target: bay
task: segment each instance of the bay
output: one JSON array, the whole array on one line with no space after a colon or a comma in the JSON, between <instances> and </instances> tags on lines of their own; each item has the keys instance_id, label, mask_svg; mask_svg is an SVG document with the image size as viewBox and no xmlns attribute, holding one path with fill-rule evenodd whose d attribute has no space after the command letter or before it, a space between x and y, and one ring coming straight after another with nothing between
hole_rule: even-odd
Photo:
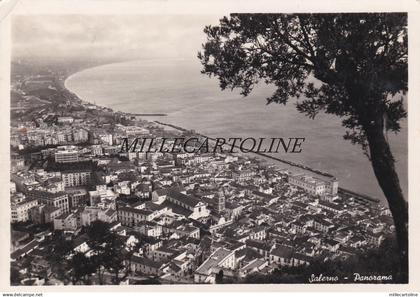
<instances>
[{"instance_id":1,"label":"bay","mask_svg":"<svg viewBox=\"0 0 420 297\"><path fill-rule=\"evenodd\" d=\"M298 112L295 107L296 99L291 99L286 106L277 104L266 105L266 99L273 92L273 88L261 82L248 97L243 97L236 91L226 90L221 92L217 79L208 77L200 73L201 65L193 59L150 59L110 64L87 69L72 75L65 82L66 87L77 95L83 100L124 112L141 113L166 113L168 116L156 118L144 117L148 120L157 120L197 131L203 134L214 137L252 137L256 138L289 137L306 137L300 154L290 154L278 153L277 157L305 165L318 170L329 172L339 179L340 186L385 201L385 198L375 178L371 164L360 148L343 139L345 131L339 118L333 115L321 114L313 120ZM408 193L407 120L402 122L402 131L397 135L392 133L388 135L392 151L396 160L396 166L405 198Z\"/></svg>"}]
</instances>

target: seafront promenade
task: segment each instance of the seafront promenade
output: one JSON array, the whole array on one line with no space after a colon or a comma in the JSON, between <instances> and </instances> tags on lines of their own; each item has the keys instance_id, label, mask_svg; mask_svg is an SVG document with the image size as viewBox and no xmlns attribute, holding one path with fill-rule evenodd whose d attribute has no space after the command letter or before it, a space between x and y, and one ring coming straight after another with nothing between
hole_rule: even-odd
<instances>
[{"instance_id":1,"label":"seafront promenade","mask_svg":"<svg viewBox=\"0 0 420 297\"><path fill-rule=\"evenodd\" d=\"M33 240L17 242L11 253L11 266L16 275L15 284L25 284L25 276L19 272L28 265L28 259L36 264L33 276L43 276L43 266L50 267L53 280L43 280L48 283L83 284L83 280L70 280L60 274L59 266L73 272L79 268L76 262L68 261L74 252L83 253L82 260L86 262L108 242L93 243L90 230L99 224L108 238L117 238L118 242L110 257L127 276L123 279L99 279L89 274L86 279L94 283L119 284L126 281L130 283L205 283L210 281L203 276L226 265L214 260L223 255L235 257L236 264L225 270L225 278L234 283L253 282L255 275L243 268L256 261L265 267L259 274L264 277L280 277L279 282L288 282L280 278L296 267L310 274L317 266L318 261L331 261L332 265L352 257L360 257L362 251L378 249L383 241L394 234L389 209L370 198L339 187L338 181L330 174L261 153L171 153L121 152L121 139L130 137L155 139L151 152L162 146L163 138L189 137L204 138L203 134L174 125L140 117L84 101L80 97L57 85L54 76L28 76L16 86L13 104L22 108L12 113L11 142L12 146L11 173L11 223L13 236L32 236ZM51 260L47 255L62 241L73 248ZM96 262L94 271L109 272L109 267ZM297 273L293 276L302 283L309 281L305 274ZM38 88L27 97L28 86ZM126 243L132 247L128 253L122 253ZM57 236L36 237L41 232ZM42 97L44 101L34 100L34 96ZM207 137L208 141L215 142L215 138ZM271 163L268 167L261 159ZM302 172L306 176L295 176Z\"/></svg>"},{"instance_id":2,"label":"seafront promenade","mask_svg":"<svg viewBox=\"0 0 420 297\"><path fill-rule=\"evenodd\" d=\"M287 166L282 168L287 170L293 174L307 174L322 179L328 179L335 178L332 174L301 164L265 153L259 152L250 152L259 159L275 165L281 164ZM340 187L339 191L344 194L355 196L362 201L366 201L369 203L379 203L380 200L358 192L356 191ZM131 113L124 112L124 115L138 117L167 117L166 113ZM152 121L162 127L171 128L183 132L190 132L191 130L172 124L156 120ZM85 102L103 109L103 107L95 103L85 101L69 90L64 81L68 78L64 78L61 85L69 92L73 94L82 102ZM196 131L193 132L199 137L207 138L212 141L216 141L216 138L208 136ZM115 112L110 108L107 109L111 110ZM236 145L235 147L239 149Z\"/></svg>"},{"instance_id":3,"label":"seafront promenade","mask_svg":"<svg viewBox=\"0 0 420 297\"><path fill-rule=\"evenodd\" d=\"M322 179L330 179L334 178L334 176L326 172L321 171L310 167L290 161L269 155L265 153L257 152L250 152L258 158L267 161L276 161L276 163L281 163L287 165L287 170L294 174L307 174ZM358 193L354 191L340 187L339 188L340 193L353 196L362 201L366 201L369 203L379 203L380 200L369 196L364 194ZM169 127L177 130L183 132L189 132L190 130L171 124L166 123L159 121L153 121L156 123L165 127ZM194 133L199 136L216 142L216 138L212 137L196 132ZM235 147L239 149L239 146L236 145Z\"/></svg>"}]
</instances>

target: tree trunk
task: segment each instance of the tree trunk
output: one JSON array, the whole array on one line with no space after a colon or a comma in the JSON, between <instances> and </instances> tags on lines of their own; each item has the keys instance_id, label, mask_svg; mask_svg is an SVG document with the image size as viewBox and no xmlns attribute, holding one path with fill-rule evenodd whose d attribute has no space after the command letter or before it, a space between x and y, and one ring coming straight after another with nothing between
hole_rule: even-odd
<instances>
[{"instance_id":1,"label":"tree trunk","mask_svg":"<svg viewBox=\"0 0 420 297\"><path fill-rule=\"evenodd\" d=\"M388 205L392 215L395 227L397 240L399 248L400 270L399 282L408 283L408 208L401 189L398 176L395 170L394 161L389 145L384 136L382 126L377 122L365 130L369 145L371 162L378 182L388 202Z\"/></svg>"},{"instance_id":2,"label":"tree trunk","mask_svg":"<svg viewBox=\"0 0 420 297\"><path fill-rule=\"evenodd\" d=\"M117 270L114 270L114 274L113 283L115 285L119 285L121 281L120 282L119 273L119 269L115 269Z\"/></svg>"},{"instance_id":3,"label":"tree trunk","mask_svg":"<svg viewBox=\"0 0 420 297\"><path fill-rule=\"evenodd\" d=\"M97 269L97 273L98 277L99 285L103 285L104 284L103 277L104 272L101 267L101 265L99 265Z\"/></svg>"}]
</instances>

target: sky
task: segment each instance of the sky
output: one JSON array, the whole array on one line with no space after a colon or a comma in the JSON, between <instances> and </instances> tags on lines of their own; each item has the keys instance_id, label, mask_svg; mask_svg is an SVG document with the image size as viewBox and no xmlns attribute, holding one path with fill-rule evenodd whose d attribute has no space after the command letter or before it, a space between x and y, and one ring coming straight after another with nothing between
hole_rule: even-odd
<instances>
[{"instance_id":1,"label":"sky","mask_svg":"<svg viewBox=\"0 0 420 297\"><path fill-rule=\"evenodd\" d=\"M204 26L210 24L216 25L221 16L191 15L48 15L15 15L12 21L12 53L14 58L26 57L85 58L124 58L131 59L171 57L182 58L195 58L202 45L205 41Z\"/></svg>"}]
</instances>

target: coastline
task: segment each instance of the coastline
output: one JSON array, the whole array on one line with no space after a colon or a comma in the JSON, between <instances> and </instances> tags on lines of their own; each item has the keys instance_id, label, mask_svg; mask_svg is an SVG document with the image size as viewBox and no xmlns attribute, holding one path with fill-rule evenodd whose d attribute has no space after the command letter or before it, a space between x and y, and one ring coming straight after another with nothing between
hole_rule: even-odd
<instances>
[{"instance_id":1,"label":"coastline","mask_svg":"<svg viewBox=\"0 0 420 297\"><path fill-rule=\"evenodd\" d=\"M128 116L166 116L168 115L163 113L159 114L133 113L114 110L111 106L100 105L82 98L76 93L71 90L67 85L67 81L81 72L105 66L122 63L130 62L130 60L126 61L122 61L104 64L86 68L71 74L63 78L62 85L66 90L78 98L81 102L85 102L100 108L105 108L114 113L121 113ZM321 177L330 179L335 177L329 173L301 164L279 158L262 153L252 152L257 159L265 161L269 160L284 164L300 171L304 171L307 173ZM365 194L355 192L355 191L339 187L339 192L345 195L351 195L357 199L360 199L369 203L381 203L381 200L376 198L371 197ZM145 119L145 121L163 126L170 127L179 131L189 131L192 129L188 129L171 124L158 121L151 121ZM207 136L199 132L195 132L197 135L208 138L210 140L215 141L215 138ZM141 60L132 60L135 61L143 61ZM150 61L154 59L146 59Z\"/></svg>"},{"instance_id":2,"label":"coastline","mask_svg":"<svg viewBox=\"0 0 420 297\"><path fill-rule=\"evenodd\" d=\"M332 179L336 177L326 172L323 172L319 170L311 168L307 166L300 164L295 163L291 161L284 160L277 157L271 156L263 153L257 152L250 152L253 154L260 160L265 159L270 159L280 163L283 163L287 165L298 169L299 170L303 170L312 174L316 174L317 177L321 176L325 178ZM352 190L341 187L339 187L339 191L341 194L353 196L354 198L365 201L367 200L369 204L370 203L380 203L380 200L361 193L358 193ZM170 127L177 130L185 132L190 130L174 125L165 123L158 121L153 121L156 123L161 125ZM207 136L200 133L196 132L197 135L203 137L210 139L208 140L216 141L216 139L212 137ZM234 147L239 148L238 145Z\"/></svg>"},{"instance_id":3,"label":"coastline","mask_svg":"<svg viewBox=\"0 0 420 297\"><path fill-rule=\"evenodd\" d=\"M85 99L80 98L80 96L76 93L71 90L67 85L68 80L72 78L72 77L81 73L85 71L95 69L95 68L121 63L128 62L131 60L129 60L125 61L115 62L102 64L91 67L87 67L69 74L66 76L62 78L61 82L64 89L73 94L80 100L87 103L92 104L98 107L103 107L112 109L113 112L116 112L111 108L106 106L102 106L97 104L93 102L88 101L85 97Z\"/></svg>"},{"instance_id":4,"label":"coastline","mask_svg":"<svg viewBox=\"0 0 420 297\"><path fill-rule=\"evenodd\" d=\"M130 113L121 111L117 111L110 107L96 104L85 99L81 99L79 95L71 90L66 84L69 79L78 74L82 72L87 70L91 70L96 68L115 64L124 63L129 61L123 62L108 63L87 68L84 69L71 74L63 80L63 87L68 91L76 96L80 100L87 103L91 104L100 108L106 108L112 110L112 112L117 112L132 116L168 116L164 113L155 114L139 113ZM309 171L316 174L331 178L333 177L333 175L310 167L290 161L271 156L263 153L252 153L260 157L267 158L290 166ZM170 127L177 130L182 131L189 131L191 130L171 124L158 121L154 121L152 122L163 126ZM215 138L207 136L199 132L196 132L197 135L208 138L210 140L215 140ZM140 60L134 60L137 61L142 61Z\"/></svg>"},{"instance_id":5,"label":"coastline","mask_svg":"<svg viewBox=\"0 0 420 297\"><path fill-rule=\"evenodd\" d=\"M130 59L128 60L111 62L100 64L93 66L83 67L79 70L68 74L64 77L63 77L61 81L63 88L64 88L71 93L77 96L81 101L92 104L99 107L103 107L114 110L112 109L114 108L103 105L100 105L93 102L88 101L85 97L85 99L81 99L79 95L72 91L67 85L68 80L69 80L74 76L79 74L85 71L92 70L96 68L124 63L131 62L141 62L148 61L161 60L162 59L154 58L150 58L148 59ZM135 113L131 113L120 111L113 111L116 112L121 112L126 114L135 115ZM184 59L178 58L176 59L178 60L182 60ZM165 114L163 113L158 113L161 114Z\"/></svg>"}]
</instances>

